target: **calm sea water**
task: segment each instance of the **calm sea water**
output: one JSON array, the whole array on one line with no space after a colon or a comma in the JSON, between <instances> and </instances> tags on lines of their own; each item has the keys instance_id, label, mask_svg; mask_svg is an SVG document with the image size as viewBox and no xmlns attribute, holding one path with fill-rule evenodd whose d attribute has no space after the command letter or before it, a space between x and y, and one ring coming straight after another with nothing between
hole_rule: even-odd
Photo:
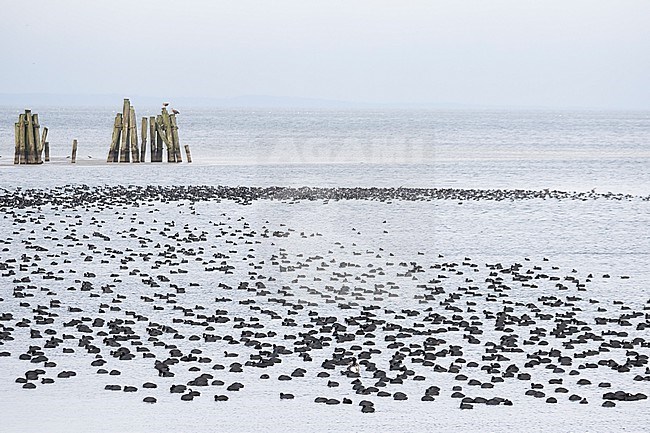
<instances>
[{"instance_id":1,"label":"calm sea water","mask_svg":"<svg viewBox=\"0 0 650 433\"><path fill-rule=\"evenodd\" d=\"M68 184L163 184L450 187L461 188L549 189L650 194L650 112L444 111L219 110L178 107L181 144L191 145L194 164L104 164L110 140L114 109L31 107L49 129L54 164L13 167L13 126L21 107L0 108L0 188L43 188ZM93 218L106 221L101 230L115 241L100 247L142 249L138 239L126 235L129 216L141 233L153 219L214 232L212 221L227 221L227 225L249 224L254 229L295 230L289 238L276 238L251 246L259 259L286 252L293 261L317 254L329 259L359 261L365 266L387 265L376 253L394 254L394 263L418 261L426 267L439 260L462 262L467 256L480 265L497 262L552 266L583 279L611 273L612 279L595 278L585 295L612 309L614 299L641 310L650 297L650 202L636 199L620 201L598 200L465 201L403 202L384 203L361 201L283 203L260 201L246 207L231 202L169 203L107 209L39 210L37 214L63 234L71 230L95 244ZM514 406L460 411L456 402L441 398L434 407L411 397L407 411L399 402L382 402L378 413L361 417L358 408L329 410L313 403L314 380L296 383L296 404L278 400L276 382L261 383L258 371L245 371L246 391L221 407L208 397L186 404L168 395L169 380L160 382L158 405L143 405L141 392L133 396L103 390L107 377L95 374L78 348L74 355L54 354L59 367L78 370L78 377L26 392L14 380L25 373L26 365L15 357L0 358L0 407L5 413L0 430L9 432L132 431L351 431L643 431L650 420L648 404L621 404L613 410L601 408L601 389L588 389L589 406L563 401L555 407L524 397L525 385L513 385ZM80 305L86 314L96 314L94 300L68 289L82 273L90 270L109 283L120 266L83 262L87 248L66 248L39 237L39 243L53 251L69 253L72 265L43 264L61 270L65 280L47 283L67 305ZM1 260L35 254L21 241L45 233L46 223L19 226L9 217L0 219L0 231L12 239L0 255ZM199 282L201 290L191 290L179 299L189 305L214 305L217 277L190 261L184 283ZM126 296L125 307L155 315L137 299L151 294L150 289L122 270L126 283L115 288ZM151 377L151 365L144 362L115 363L124 374L113 382L140 384ZM249 275L248 250L233 258L236 274L217 278L233 287ZM599 369L598 373L615 387L647 393L647 382L630 383L624 376ZM7 278L0 290L0 311L23 311ZM538 291L512 291L511 299L525 303L555 292L551 287ZM392 306L423 308L410 297L409 283L404 284L406 295L392 299ZM64 162L73 138L80 140L77 165ZM25 332L7 347L15 355L32 341ZM232 249L223 238L211 236L206 248ZM321 304L320 313L338 315L336 304ZM296 286L290 274L277 276L279 285ZM138 116L155 114L159 108L136 107ZM297 360L282 368L292 369L305 364ZM585 300L586 320L594 321ZM439 383L450 390L454 380ZM150 264L137 262L145 272ZM74 266L78 274L69 273L68 266ZM413 397L417 390L406 388Z\"/></svg>"},{"instance_id":2,"label":"calm sea water","mask_svg":"<svg viewBox=\"0 0 650 433\"><path fill-rule=\"evenodd\" d=\"M79 163L74 167L38 167L50 184L82 183L97 184L130 183L194 184L392 186L590 190L650 194L650 112L548 111L329 110L237 109L195 109L182 107L178 122L181 144L190 144L194 163L171 167L159 164L143 170L136 166L87 167L91 162L105 162L116 108L72 108L30 107L39 114L41 124L48 127L52 156L63 160L70 152L72 138L79 141ZM12 163L14 146L13 127L21 107L2 107L0 113L0 185L6 185L24 175L23 185L43 186L41 176L33 176L33 167L7 168ZM138 117L159 113L158 108L135 106Z\"/></svg>"}]
</instances>

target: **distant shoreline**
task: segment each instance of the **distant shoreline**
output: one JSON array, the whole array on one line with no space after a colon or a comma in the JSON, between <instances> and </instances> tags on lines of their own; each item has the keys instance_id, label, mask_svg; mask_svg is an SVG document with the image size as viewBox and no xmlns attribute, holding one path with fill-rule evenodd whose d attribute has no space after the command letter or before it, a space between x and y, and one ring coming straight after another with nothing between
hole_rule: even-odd
<instances>
[{"instance_id":1,"label":"distant shoreline","mask_svg":"<svg viewBox=\"0 0 650 433\"><path fill-rule=\"evenodd\" d=\"M275 109L300 110L307 109L338 110L401 110L500 111L575 111L650 112L650 107L604 107L513 105L499 105L451 102L411 102L405 101L372 102L337 100L301 97L257 95L245 95L233 97L165 97L142 95L97 94L93 95L63 95L39 93L35 94L16 94L0 93L0 107L17 107L21 109L28 106L71 108L106 108L119 107L123 98L130 97L135 105L142 108L157 107L164 101L170 101L178 107L226 109Z\"/></svg>"}]
</instances>

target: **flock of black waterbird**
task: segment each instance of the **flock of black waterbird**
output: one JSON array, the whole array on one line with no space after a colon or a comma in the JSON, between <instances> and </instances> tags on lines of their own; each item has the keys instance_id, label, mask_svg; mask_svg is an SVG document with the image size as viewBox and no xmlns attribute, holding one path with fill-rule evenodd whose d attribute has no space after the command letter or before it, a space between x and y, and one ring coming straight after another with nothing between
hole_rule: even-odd
<instances>
[{"instance_id":1,"label":"flock of black waterbird","mask_svg":"<svg viewBox=\"0 0 650 433\"><path fill-rule=\"evenodd\" d=\"M175 186L67 186L62 188L0 191L0 210L4 232L0 245L0 379L32 393L63 381L76 381L79 367L96 376L107 392L119 392L136 402L156 403L161 397L186 401L208 397L221 405L262 387L273 390L276 399L313 404L358 406L363 413L378 411L385 400L431 402L454 399L460 409L517 404L600 404L606 408L648 398L641 390L650 386L649 352L650 300L641 305L593 297L589 286L597 280L627 280L629 276L594 275L562 270L544 258L537 263L525 257L518 263L479 263L466 256L455 260L422 254L411 257L367 245L360 247L348 239L322 239L322 233L306 233L283 222L249 221L235 211L258 200L299 201L372 200L381 202L455 200L650 200L629 195L549 191L386 188L316 188ZM296 245L320 237L321 252L305 252ZM134 368L149 379L135 383ZM233 202L224 213L218 203Z\"/></svg>"}]
</instances>

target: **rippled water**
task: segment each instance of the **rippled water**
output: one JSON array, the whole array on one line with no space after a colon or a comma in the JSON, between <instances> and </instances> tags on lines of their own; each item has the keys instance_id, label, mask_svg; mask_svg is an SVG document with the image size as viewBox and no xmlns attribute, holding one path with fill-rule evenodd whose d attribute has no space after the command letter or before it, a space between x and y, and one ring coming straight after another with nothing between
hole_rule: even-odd
<instances>
[{"instance_id":1,"label":"rippled water","mask_svg":"<svg viewBox=\"0 0 650 433\"><path fill-rule=\"evenodd\" d=\"M372 111L368 110L240 110L180 108L179 129L181 144L190 144L194 162L191 166L154 165L147 168L107 166L86 168L88 164L105 162L110 140L114 114L119 104L114 109L30 107L39 114L41 124L48 127L52 155L64 159L69 153L73 137L79 140L78 164L74 167L39 167L39 176L32 176L32 167L21 167L21 172L6 169L13 160L13 125L19 113L19 107L0 107L0 184L5 185L19 175L24 185L41 185L42 178L50 184L80 183L99 184L117 182L179 184L313 185L445 187L589 190L650 194L650 112L455 111L413 110ZM139 108L134 100L138 116L156 114L157 108Z\"/></svg>"},{"instance_id":2,"label":"rippled water","mask_svg":"<svg viewBox=\"0 0 650 433\"><path fill-rule=\"evenodd\" d=\"M59 109L32 107L49 130L53 156L63 162L72 138L80 140L79 164L60 162L34 167L10 166L13 153L13 125L19 110L0 108L0 188L43 188L68 184L153 184L366 186L589 190L622 192L637 195L650 195L650 112L373 111L206 110L178 107L181 143L191 145L194 164L104 165L114 112L109 109ZM584 298L596 298L609 309L617 299L638 310L650 299L650 202L635 199L618 201L598 200L463 201L403 202L382 203L361 201L283 203L259 201L245 207L228 201L199 203L192 208L186 202L87 210L80 208L62 213L45 207L37 211L45 223L56 222L63 236L61 218L68 222L79 221L77 236L93 234L92 217L108 221L102 230L113 237L112 247L139 249L138 239L117 235L131 228L160 227L162 220L207 229L210 221L221 221L225 213L234 227L242 217L253 228L294 229L293 235L252 246L254 255L266 259L284 249L294 261L312 254L377 266L386 264L375 255L393 253L392 261L418 261L426 266L444 260L463 262L466 256L476 263L521 263L558 268L562 275L595 276ZM442 398L433 405L419 401L414 383L403 388L412 396L405 411L403 402L382 401L376 414L360 414L358 407L325 407L312 402L317 383L312 379L293 384L296 401L277 400L277 381L261 383L257 371L245 373L246 392L221 405L206 397L187 403L169 398L167 381L162 381L156 405L143 405L141 391L134 396L102 390L107 378L88 369L88 359L78 351L73 355L58 354L53 358L61 367L79 371L78 377L25 391L14 381L28 366L14 358L0 358L0 406L3 410L2 432L80 431L344 431L644 431L650 418L647 401L600 408L600 389L586 390L590 405L562 402L554 406L523 396L526 383L510 389L515 406L494 408L477 405L473 411L459 411L457 402ZM147 311L137 299L148 291L118 268L118 261L105 265L83 263L82 256L88 249L57 247L52 240L42 243L53 251L69 251L79 272L91 270L108 282L113 272L124 273L125 283L117 292L125 294L127 307ZM35 254L23 243L45 226L24 224L21 232L10 217L0 219L6 250L0 253L1 260ZM233 261L238 266L233 276L207 274L197 265L188 264L191 273L178 277L182 283L196 282L211 290L222 280L233 286L248 276L247 251L242 249ZM114 364L124 372L119 382L139 384L151 378L149 363ZM50 282L62 299L90 309L95 301L66 290L80 276L69 274L63 282ZM415 283L403 283L405 293L391 300L390 307L418 308ZM12 297L12 279L2 278L0 311L24 311ZM554 292L551 286L532 291L510 293L511 298L525 303ZM212 301L215 293L189 290L181 301L188 305ZM598 369L598 378L632 390L624 376ZM292 275L275 275L280 283L297 288ZM648 382L632 384L635 391L648 393ZM14 354L30 340L26 338L11 345ZM335 306L322 304L322 313L338 314ZM138 109L138 115L153 115L157 109ZM585 300L583 316L594 319ZM250 314L234 305L235 314ZM59 264L51 268L68 270L70 266ZM211 245L228 248L220 239ZM303 364L283 365L288 371ZM448 285L464 284L461 277Z\"/></svg>"}]
</instances>

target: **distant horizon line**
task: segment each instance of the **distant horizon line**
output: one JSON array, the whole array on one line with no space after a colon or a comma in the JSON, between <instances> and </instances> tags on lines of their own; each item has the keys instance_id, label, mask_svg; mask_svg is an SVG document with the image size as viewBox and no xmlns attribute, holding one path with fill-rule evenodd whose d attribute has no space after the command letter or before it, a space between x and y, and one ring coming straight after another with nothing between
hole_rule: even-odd
<instances>
[{"instance_id":1,"label":"distant horizon line","mask_svg":"<svg viewBox=\"0 0 650 433\"><path fill-rule=\"evenodd\" d=\"M572 111L582 110L587 111L650 111L650 107L635 107L571 106L527 105L505 104L485 104L454 102L370 102L352 101L300 96L280 96L248 94L230 97L201 97L189 96L163 97L147 95L121 95L114 93L90 94L44 93L0 93L0 106L26 105L35 104L50 106L72 106L107 107L115 104L120 105L123 98L129 98L135 105L148 106L160 105L164 102L171 101L178 106L225 108L251 108L336 109L436 109L463 110L526 110L535 111L539 110Z\"/></svg>"}]
</instances>

